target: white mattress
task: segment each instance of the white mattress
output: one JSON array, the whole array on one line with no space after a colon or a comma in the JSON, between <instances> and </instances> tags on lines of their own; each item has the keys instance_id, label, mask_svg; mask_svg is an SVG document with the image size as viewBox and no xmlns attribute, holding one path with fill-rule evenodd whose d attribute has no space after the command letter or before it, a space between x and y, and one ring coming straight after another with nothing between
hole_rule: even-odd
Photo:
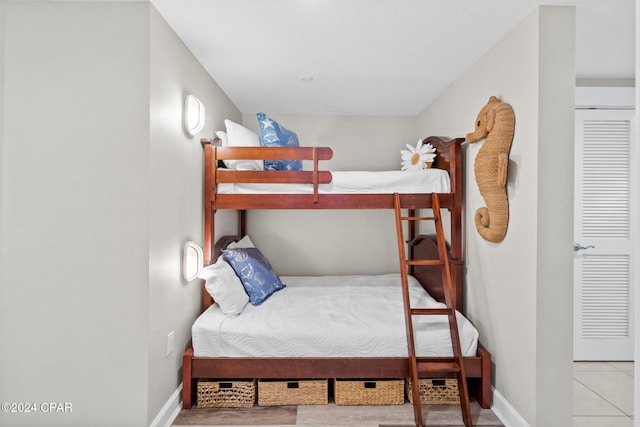
<instances>
[{"instance_id":1,"label":"white mattress","mask_svg":"<svg viewBox=\"0 0 640 427\"><path fill-rule=\"evenodd\" d=\"M286 287L274 294L260 306L247 305L242 314L234 318L225 317L217 304L210 306L195 322L192 328L194 356L206 357L406 357L407 350L400 279L399 274L374 276L281 277ZM414 316L417 355L422 356L452 356L447 316ZM458 321L463 355L476 355L478 332L468 320L458 313ZM410 290L413 307L436 307L443 306L426 293L414 277L410 277Z\"/></svg>"},{"instance_id":2,"label":"white mattress","mask_svg":"<svg viewBox=\"0 0 640 427\"><path fill-rule=\"evenodd\" d=\"M332 183L319 185L318 193L327 194L352 194L356 193L367 194L406 193L450 193L450 177L446 171L436 168L413 171L340 171L332 172ZM259 194L309 193L313 191L313 186L309 184L219 184L216 191L220 194Z\"/></svg>"}]
</instances>

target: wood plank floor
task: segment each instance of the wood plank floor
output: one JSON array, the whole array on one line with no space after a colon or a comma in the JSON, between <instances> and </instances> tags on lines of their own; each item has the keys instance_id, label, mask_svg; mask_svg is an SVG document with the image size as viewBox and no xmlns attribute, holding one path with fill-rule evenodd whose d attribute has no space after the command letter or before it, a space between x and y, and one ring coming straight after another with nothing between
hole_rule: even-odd
<instances>
[{"instance_id":1,"label":"wood plank floor","mask_svg":"<svg viewBox=\"0 0 640 427\"><path fill-rule=\"evenodd\" d=\"M413 426L413 415L412 406L408 404L400 406L336 406L331 403L323 406L254 407L247 409L193 409L189 411L182 411L171 426L284 426L301 425L312 426L345 425L361 427L396 427ZM574 384L573 423L575 427L631 427L633 423L633 362L575 362L574 367ZM458 405L423 405L423 411L426 425L433 427L445 427L462 426ZM474 426L481 427L503 427L503 425L491 411L481 409L476 402L471 402Z\"/></svg>"},{"instance_id":2,"label":"wood plank floor","mask_svg":"<svg viewBox=\"0 0 640 427\"><path fill-rule=\"evenodd\" d=\"M181 411L171 426L289 426L294 425L317 426L334 426L347 425L353 427L397 427L414 426L413 409L411 404L382 406L337 406L333 403L323 405L269 407L235 408L194 409ZM454 427L463 426L459 405L423 405L423 414L425 425L435 427ZM505 427L490 409L483 409L475 402L471 402L473 425L480 427Z\"/></svg>"}]
</instances>

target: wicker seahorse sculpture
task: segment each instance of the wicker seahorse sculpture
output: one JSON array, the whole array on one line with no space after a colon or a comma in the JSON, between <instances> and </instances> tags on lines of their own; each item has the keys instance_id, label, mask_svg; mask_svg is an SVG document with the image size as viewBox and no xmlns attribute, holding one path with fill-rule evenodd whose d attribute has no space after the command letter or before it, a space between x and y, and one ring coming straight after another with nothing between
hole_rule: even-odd
<instances>
[{"instance_id":1,"label":"wicker seahorse sculpture","mask_svg":"<svg viewBox=\"0 0 640 427\"><path fill-rule=\"evenodd\" d=\"M512 108L509 104L502 102L495 96L491 96L487 104L482 108L477 117L475 130L466 136L466 141L471 144L485 137L484 143L477 154L474 165L475 178L480 192L487 206L479 208L475 214L475 222L476 228L481 237L490 242L501 242L506 235L509 218L509 209L506 186L510 150L514 134L515 116Z\"/></svg>"}]
</instances>

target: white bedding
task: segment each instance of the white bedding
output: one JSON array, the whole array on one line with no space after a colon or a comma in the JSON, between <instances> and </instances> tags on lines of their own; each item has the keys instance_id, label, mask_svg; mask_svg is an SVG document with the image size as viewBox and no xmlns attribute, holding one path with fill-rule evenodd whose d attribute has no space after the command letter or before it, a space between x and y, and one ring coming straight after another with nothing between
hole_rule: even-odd
<instances>
[{"instance_id":1,"label":"white bedding","mask_svg":"<svg viewBox=\"0 0 640 427\"><path fill-rule=\"evenodd\" d=\"M242 314L234 318L225 317L217 304L210 306L195 322L192 328L194 355L204 357L406 357L407 352L400 278L399 273L375 276L280 277L287 287L275 293L260 306L247 305ZM447 316L414 316L417 355L422 356L452 356ZM468 320L458 313L458 321L463 355L476 355L478 332ZM426 293L414 277L410 277L410 291L413 307L434 307L443 306Z\"/></svg>"},{"instance_id":2,"label":"white bedding","mask_svg":"<svg viewBox=\"0 0 640 427\"><path fill-rule=\"evenodd\" d=\"M328 194L349 194L360 193L364 194L409 193L450 193L450 179L448 173L444 170L434 168L414 171L340 171L332 172L332 183L319 185L319 193ZM313 186L309 184L219 184L217 190L218 194L258 194L309 193L313 191Z\"/></svg>"}]
</instances>

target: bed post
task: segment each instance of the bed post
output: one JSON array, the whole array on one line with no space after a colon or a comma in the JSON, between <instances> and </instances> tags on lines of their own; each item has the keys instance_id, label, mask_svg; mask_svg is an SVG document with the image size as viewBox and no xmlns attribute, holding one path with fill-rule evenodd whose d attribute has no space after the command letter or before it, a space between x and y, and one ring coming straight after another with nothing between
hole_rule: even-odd
<instances>
[{"instance_id":1,"label":"bed post","mask_svg":"<svg viewBox=\"0 0 640 427\"><path fill-rule=\"evenodd\" d=\"M203 173L204 177L203 192L203 219L204 223L203 236L203 242L204 262L207 266L212 263L212 258L214 245L213 236L213 217L215 212L211 210L211 205L212 185L213 185L211 173L213 165L213 148L211 140L202 138L201 142L204 152L204 168Z\"/></svg>"},{"instance_id":2,"label":"bed post","mask_svg":"<svg viewBox=\"0 0 640 427\"><path fill-rule=\"evenodd\" d=\"M451 189L454 195L454 207L450 211L451 240L450 245L451 269L452 279L455 289L455 293L456 307L459 311L464 312L463 287L464 262L462 248L462 162L461 143L465 141L461 137L451 141L450 148L450 174L452 185Z\"/></svg>"},{"instance_id":3,"label":"bed post","mask_svg":"<svg viewBox=\"0 0 640 427\"><path fill-rule=\"evenodd\" d=\"M465 139L458 138L452 140L449 148L450 152L450 176L452 185L451 189L454 195L454 206L451 211L451 257L455 260L462 260L462 169L461 144Z\"/></svg>"},{"instance_id":4,"label":"bed post","mask_svg":"<svg viewBox=\"0 0 640 427\"><path fill-rule=\"evenodd\" d=\"M492 366L491 355L482 345L478 344L478 354L481 358L481 376L478 380L476 391L476 398L482 408L490 409L492 404L491 379Z\"/></svg>"},{"instance_id":5,"label":"bed post","mask_svg":"<svg viewBox=\"0 0 640 427\"><path fill-rule=\"evenodd\" d=\"M215 253L214 249L215 243L213 238L214 234L214 221L215 211L211 209L212 195L214 183L213 169L215 160L213 144L217 144L219 140L212 140L202 138L201 142L204 151L203 190L203 256L205 265L211 265L216 261L212 259ZM203 311L207 309L211 304L211 298L206 289L204 282L202 286L203 307Z\"/></svg>"},{"instance_id":6,"label":"bed post","mask_svg":"<svg viewBox=\"0 0 640 427\"><path fill-rule=\"evenodd\" d=\"M184 352L183 357L183 368L182 377L183 381L182 398L182 409L190 409L193 403L194 389L194 381L192 377L192 365L193 349L190 347Z\"/></svg>"}]
</instances>

